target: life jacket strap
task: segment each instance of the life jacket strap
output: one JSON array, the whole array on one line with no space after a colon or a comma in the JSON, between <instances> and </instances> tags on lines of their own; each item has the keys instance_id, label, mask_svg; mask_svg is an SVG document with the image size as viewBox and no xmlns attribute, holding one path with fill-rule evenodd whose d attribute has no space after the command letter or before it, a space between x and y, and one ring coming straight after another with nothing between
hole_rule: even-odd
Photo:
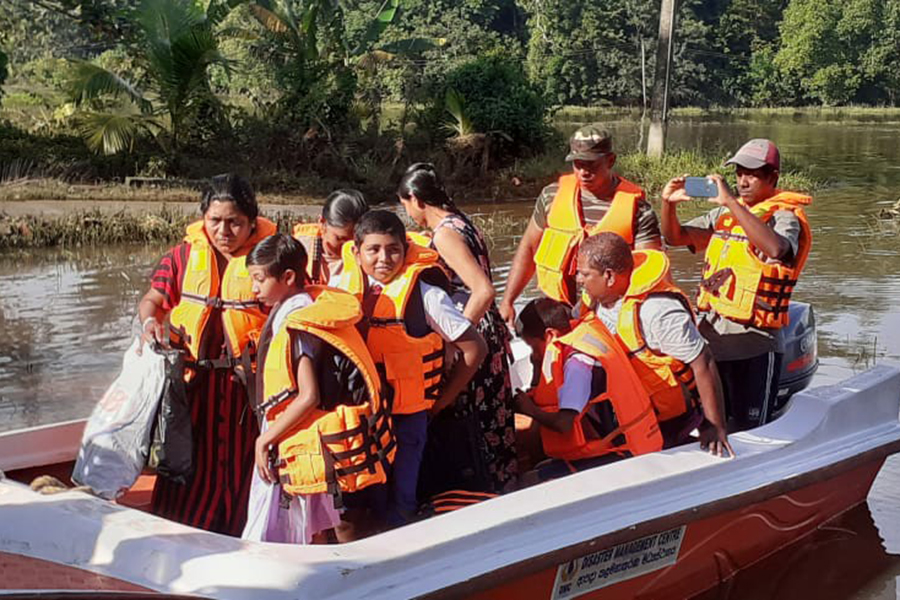
<instances>
[{"instance_id":1,"label":"life jacket strap","mask_svg":"<svg viewBox=\"0 0 900 600\"><path fill-rule=\"evenodd\" d=\"M256 413L261 417L265 417L265 414L272 408L291 398L298 393L299 390L295 388L290 388L284 390L281 392L272 396L255 408Z\"/></svg>"},{"instance_id":2,"label":"life jacket strap","mask_svg":"<svg viewBox=\"0 0 900 600\"><path fill-rule=\"evenodd\" d=\"M218 297L212 296L206 296L184 292L181 297L187 300L205 305L215 309L226 309L245 310L262 308L259 300L248 300L244 301L238 300L224 300Z\"/></svg>"}]
</instances>

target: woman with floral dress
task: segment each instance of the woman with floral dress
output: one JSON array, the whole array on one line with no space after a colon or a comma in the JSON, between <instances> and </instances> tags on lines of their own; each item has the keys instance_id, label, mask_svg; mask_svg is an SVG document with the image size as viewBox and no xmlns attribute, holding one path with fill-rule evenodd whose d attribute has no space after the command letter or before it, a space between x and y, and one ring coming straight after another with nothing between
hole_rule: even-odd
<instances>
[{"instance_id":1,"label":"woman with floral dress","mask_svg":"<svg viewBox=\"0 0 900 600\"><path fill-rule=\"evenodd\" d=\"M476 415L480 437L475 443L475 454L480 455L487 472L478 485L466 485L466 472L454 481L443 474L423 473L423 481L447 478L446 485L433 485L430 493L439 492L460 485L467 489L482 487L478 491L500 493L512 490L516 483L517 470L513 400L509 372L510 334L498 311L494 299L496 294L492 281L488 249L481 233L448 196L433 166L425 163L416 163L409 167L398 185L398 196L410 218L433 233L431 245L440 255L443 264L451 279L451 297L484 338L488 346L488 355L465 392L458 397L451 410L458 420Z\"/></svg>"}]
</instances>

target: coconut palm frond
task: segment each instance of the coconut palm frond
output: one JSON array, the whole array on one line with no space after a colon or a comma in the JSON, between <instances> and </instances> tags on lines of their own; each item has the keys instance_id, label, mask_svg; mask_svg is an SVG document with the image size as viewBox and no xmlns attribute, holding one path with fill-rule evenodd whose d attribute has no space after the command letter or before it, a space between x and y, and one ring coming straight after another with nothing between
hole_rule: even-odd
<instances>
[{"instance_id":1,"label":"coconut palm frond","mask_svg":"<svg viewBox=\"0 0 900 600\"><path fill-rule=\"evenodd\" d=\"M106 96L115 97L125 96L139 107L142 112L150 112L151 106L149 102L135 86L120 76L96 64L82 60L74 60L70 63L74 66L69 77L69 93L73 102L78 105Z\"/></svg>"},{"instance_id":2,"label":"coconut palm frond","mask_svg":"<svg viewBox=\"0 0 900 600\"><path fill-rule=\"evenodd\" d=\"M85 112L79 115L78 128L87 145L92 151L109 155L117 153L127 149L132 149L137 139L142 135L150 133L160 128L160 124L154 117L140 114L110 113Z\"/></svg>"},{"instance_id":3,"label":"coconut palm frond","mask_svg":"<svg viewBox=\"0 0 900 600\"><path fill-rule=\"evenodd\" d=\"M190 1L178 0L144 0L136 12L136 19L146 41L152 45L169 43L187 34L198 26L208 25L206 13L198 3Z\"/></svg>"}]
</instances>

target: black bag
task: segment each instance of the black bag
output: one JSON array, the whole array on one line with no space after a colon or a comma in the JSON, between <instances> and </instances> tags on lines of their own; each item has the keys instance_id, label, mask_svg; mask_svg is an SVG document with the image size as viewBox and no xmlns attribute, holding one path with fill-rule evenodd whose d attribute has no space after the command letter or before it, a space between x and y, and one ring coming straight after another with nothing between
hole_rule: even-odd
<instances>
[{"instance_id":1,"label":"black bag","mask_svg":"<svg viewBox=\"0 0 900 600\"><path fill-rule=\"evenodd\" d=\"M419 477L418 494L420 501L427 502L437 494L451 490L466 490L474 492L491 492L491 482L484 456L483 447L485 443L477 413L458 414L451 406L438 414L429 424L428 435Z\"/></svg>"},{"instance_id":2,"label":"black bag","mask_svg":"<svg viewBox=\"0 0 900 600\"><path fill-rule=\"evenodd\" d=\"M166 381L159 406L148 459L148 466L155 469L158 475L180 484L187 484L194 472L191 412L187 397L184 378L185 366L185 355L183 351L175 350L160 350L166 360Z\"/></svg>"}]
</instances>

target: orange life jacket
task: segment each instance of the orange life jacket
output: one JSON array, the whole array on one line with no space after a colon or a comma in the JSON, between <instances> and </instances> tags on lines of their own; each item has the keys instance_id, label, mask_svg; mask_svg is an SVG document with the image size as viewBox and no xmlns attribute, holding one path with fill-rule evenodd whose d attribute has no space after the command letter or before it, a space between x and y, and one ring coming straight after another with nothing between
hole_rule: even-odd
<instances>
[{"instance_id":1,"label":"orange life jacket","mask_svg":"<svg viewBox=\"0 0 900 600\"><path fill-rule=\"evenodd\" d=\"M345 356L359 369L366 386L369 400L359 405L337 404L332 410L313 409L278 442L278 474L284 490L293 495L327 492L337 496L344 492L352 492L386 481L386 469L395 456L395 440L391 431L389 415L382 396L376 367L355 325L362 315L358 299L343 291L322 286L307 286L306 290L314 299L314 303L288 314L278 331L274 332L262 365L264 401L257 410L264 415L270 425L276 422L297 396L299 388L292 360L290 331L305 332L318 338Z\"/></svg>"},{"instance_id":2,"label":"orange life jacket","mask_svg":"<svg viewBox=\"0 0 900 600\"><path fill-rule=\"evenodd\" d=\"M324 250L322 238L322 227L320 223L300 223L295 225L292 232L292 236L299 241L303 242L305 247L312 248L307 263L307 282L311 284L323 285L327 285L329 280L328 266L324 258Z\"/></svg>"},{"instance_id":3,"label":"orange life jacket","mask_svg":"<svg viewBox=\"0 0 900 600\"><path fill-rule=\"evenodd\" d=\"M768 222L778 210L786 210L795 214L800 222L801 230L797 252L790 265L766 262L751 244L744 230L730 213L723 214L717 221L705 255L705 264L697 304L700 311L713 309L722 316L738 323L751 325L760 328L777 329L787 324L790 297L808 257L812 240L811 230L803 207L813 202L811 197L797 193L781 191L771 198L748 208L752 213L764 222Z\"/></svg>"},{"instance_id":4,"label":"orange life jacket","mask_svg":"<svg viewBox=\"0 0 900 600\"><path fill-rule=\"evenodd\" d=\"M664 295L676 298L693 317L689 301L681 290L671 280L669 259L664 252L652 250L634 251L635 266L628 289L622 303L617 322L617 336L627 350L633 367L650 397L656 411L658 420L665 421L684 414L696 404L697 392L692 369L682 361L649 348L645 340L640 319L640 307L651 296Z\"/></svg>"},{"instance_id":5,"label":"orange life jacket","mask_svg":"<svg viewBox=\"0 0 900 600\"><path fill-rule=\"evenodd\" d=\"M433 330L421 337L413 337L408 330L410 311L410 299L414 296L422 303L417 284L421 275L432 270L442 273L438 264L439 254L435 251L409 242L403 267L390 283L385 284L370 314L365 314L366 343L385 381L393 390L393 402L391 410L392 414L409 414L429 409L440 396L444 363L444 340ZM368 282L353 253L354 244L349 242L342 248L344 267L340 287L357 296L362 303Z\"/></svg>"},{"instance_id":6,"label":"orange life jacket","mask_svg":"<svg viewBox=\"0 0 900 600\"><path fill-rule=\"evenodd\" d=\"M640 187L620 177L609 210L601 221L589 229L584 219L579 185L575 174L560 176L558 191L551 204L547 217L547 223L534 257L538 287L546 296L571 305L577 300L574 281L578 248L583 239L591 235L605 231L609 231L619 234L633 247L635 234L633 225L638 203L645 196Z\"/></svg>"},{"instance_id":7,"label":"orange life jacket","mask_svg":"<svg viewBox=\"0 0 900 600\"><path fill-rule=\"evenodd\" d=\"M596 457L611 453L629 456L652 452L662 449L663 441L651 401L621 346L599 319L589 314L569 333L548 343L540 380L535 392L535 403L545 411L554 412L559 411L558 389L563 384L565 362L573 352L581 352L601 363L606 375L606 388L604 392L591 399L575 420L572 430L564 435L541 425L540 431L544 450L548 456L565 460L573 460ZM604 403L609 403L614 420L606 429L597 425L599 411L604 409Z\"/></svg>"},{"instance_id":8,"label":"orange life jacket","mask_svg":"<svg viewBox=\"0 0 900 600\"><path fill-rule=\"evenodd\" d=\"M183 281L180 302L170 311L169 320L175 342L181 342L190 352L192 359L202 366L230 368L241 362L247 365L251 362L245 359L254 357L259 334L266 318L252 291L252 284L245 261L246 255L259 241L277 232L275 223L257 216L255 231L229 262L220 281L217 253L206 235L203 221L197 221L187 227L185 241L191 245ZM209 360L211 351L217 355L217 349L206 348L204 334L210 319L216 313L221 315L229 357L225 361Z\"/></svg>"}]
</instances>

